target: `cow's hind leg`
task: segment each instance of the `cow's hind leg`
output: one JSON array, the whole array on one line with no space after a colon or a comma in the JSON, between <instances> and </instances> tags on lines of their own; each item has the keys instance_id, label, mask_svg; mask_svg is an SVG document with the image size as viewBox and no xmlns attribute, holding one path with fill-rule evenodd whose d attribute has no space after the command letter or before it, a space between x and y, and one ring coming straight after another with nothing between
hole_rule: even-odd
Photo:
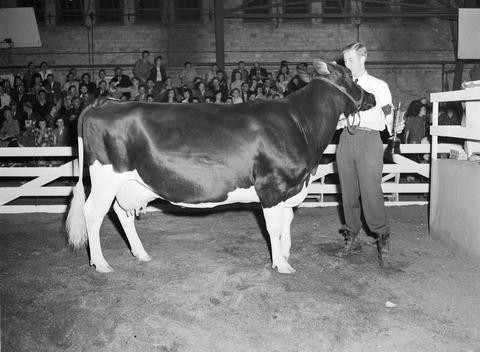
<instances>
[{"instance_id":1,"label":"cow's hind leg","mask_svg":"<svg viewBox=\"0 0 480 352\"><path fill-rule=\"evenodd\" d=\"M140 240L137 232L135 228L134 221L135 216L128 216L125 210L119 205L118 201L115 201L113 207L117 215L125 233L129 242L131 249L131 254L140 260L146 262L151 260L151 257L147 253L144 248Z\"/></svg>"},{"instance_id":2,"label":"cow's hind leg","mask_svg":"<svg viewBox=\"0 0 480 352\"><path fill-rule=\"evenodd\" d=\"M284 207L282 203L278 205L270 208L265 208L263 209L267 230L269 234L271 244L272 256L272 268L277 268L278 272L283 273L294 273L295 269L290 266L286 258L282 252L282 247L280 239L281 238L284 226Z\"/></svg>"},{"instance_id":3,"label":"cow's hind leg","mask_svg":"<svg viewBox=\"0 0 480 352\"><path fill-rule=\"evenodd\" d=\"M288 207L284 207L283 214L283 224L282 233L280 239L281 251L286 260L288 260L290 255L291 241L291 225L294 215L293 208Z\"/></svg>"},{"instance_id":4,"label":"cow's hind leg","mask_svg":"<svg viewBox=\"0 0 480 352\"><path fill-rule=\"evenodd\" d=\"M90 255L90 265L95 266L97 272L107 273L113 271L112 267L108 264L103 255L101 248L99 231L104 218L110 207L115 195L115 191L107 188L102 189L98 188L96 189L92 188L92 191L85 204L83 210L86 222Z\"/></svg>"}]
</instances>

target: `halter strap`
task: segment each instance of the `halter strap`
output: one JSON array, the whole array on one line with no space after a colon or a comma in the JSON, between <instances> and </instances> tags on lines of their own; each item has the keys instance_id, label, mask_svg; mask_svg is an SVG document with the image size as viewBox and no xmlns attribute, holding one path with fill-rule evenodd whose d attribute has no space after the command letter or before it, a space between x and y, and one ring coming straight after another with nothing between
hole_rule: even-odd
<instances>
[{"instance_id":1,"label":"halter strap","mask_svg":"<svg viewBox=\"0 0 480 352\"><path fill-rule=\"evenodd\" d=\"M354 119L353 123L350 123L349 117L345 117L347 125L347 129L350 134L355 134L357 129L360 124L360 120L361 118L359 112L364 100L364 91L365 90L361 89L361 96L359 100L356 100L352 95L347 92L345 88L325 78L321 77L317 77L314 79L319 79L331 85L337 89L347 97L348 97L355 106ZM358 115L359 120L358 124L354 124L356 115Z\"/></svg>"}]
</instances>

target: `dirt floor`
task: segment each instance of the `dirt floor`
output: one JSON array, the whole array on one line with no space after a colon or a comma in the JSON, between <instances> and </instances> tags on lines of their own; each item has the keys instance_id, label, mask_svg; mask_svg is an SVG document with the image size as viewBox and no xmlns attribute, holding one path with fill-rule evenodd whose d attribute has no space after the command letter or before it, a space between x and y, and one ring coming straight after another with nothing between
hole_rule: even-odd
<instances>
[{"instance_id":1,"label":"dirt floor","mask_svg":"<svg viewBox=\"0 0 480 352\"><path fill-rule=\"evenodd\" d=\"M337 208L298 209L293 223L291 264L298 270L294 275L283 275L271 270L268 246L258 211L245 209L196 214L153 212L144 215L136 223L145 248L154 260L142 264L132 257L113 219L107 217L101 231L104 255L115 270L109 274L98 274L88 263L86 250L73 252L65 246L61 214L0 215L1 271L1 305L2 351L158 351L162 352L205 351L308 351L462 351L480 351L480 268L452 253L428 236L427 207L412 206L387 208L393 234L392 268L382 269L377 264L372 239L362 234L364 245L360 254L347 260L335 256L343 241L338 232L340 224ZM397 307L386 307L386 301L394 303Z\"/></svg>"}]
</instances>

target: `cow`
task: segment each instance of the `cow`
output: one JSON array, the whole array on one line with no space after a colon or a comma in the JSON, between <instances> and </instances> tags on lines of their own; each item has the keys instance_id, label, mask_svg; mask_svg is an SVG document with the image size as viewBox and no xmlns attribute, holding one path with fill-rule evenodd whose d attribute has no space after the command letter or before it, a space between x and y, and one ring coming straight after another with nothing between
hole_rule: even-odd
<instances>
[{"instance_id":1,"label":"cow","mask_svg":"<svg viewBox=\"0 0 480 352\"><path fill-rule=\"evenodd\" d=\"M113 271L101 252L99 232L102 221L112 204L129 242L132 255L143 261L151 260L140 241L134 225L135 214L144 209L149 202L159 198L181 207L208 208L226 204L259 202L261 206L270 240L272 267L282 273L292 273L296 271L288 262L291 244L291 223L293 219L293 207L298 206L306 198L308 186L324 151L333 136L340 118L375 106L375 98L355 83L349 71L338 64L316 60L314 64L316 73L304 88L278 100L259 100L233 105L197 104L172 104L108 101L94 103L86 108L78 119L79 180L75 186L66 222L69 243L76 249L88 242L90 253L90 263L101 273ZM88 165L91 182L91 190L86 202L82 179L84 162Z\"/></svg>"}]
</instances>

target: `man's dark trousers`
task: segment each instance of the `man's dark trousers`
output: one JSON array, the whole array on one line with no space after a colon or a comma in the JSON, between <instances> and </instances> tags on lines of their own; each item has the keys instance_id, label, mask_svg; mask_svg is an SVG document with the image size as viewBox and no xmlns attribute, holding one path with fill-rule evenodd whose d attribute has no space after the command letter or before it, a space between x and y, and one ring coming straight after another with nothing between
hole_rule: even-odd
<instances>
[{"instance_id":1,"label":"man's dark trousers","mask_svg":"<svg viewBox=\"0 0 480 352\"><path fill-rule=\"evenodd\" d=\"M377 234L388 234L390 230L387 225L383 194L381 186L383 163L383 146L379 131L372 130L358 129L352 134L345 128L341 134L339 144L337 148L337 163L342 195L343 206L345 221L345 229L355 234L359 232L362 226L361 215L362 209L369 230Z\"/></svg>"}]
</instances>

